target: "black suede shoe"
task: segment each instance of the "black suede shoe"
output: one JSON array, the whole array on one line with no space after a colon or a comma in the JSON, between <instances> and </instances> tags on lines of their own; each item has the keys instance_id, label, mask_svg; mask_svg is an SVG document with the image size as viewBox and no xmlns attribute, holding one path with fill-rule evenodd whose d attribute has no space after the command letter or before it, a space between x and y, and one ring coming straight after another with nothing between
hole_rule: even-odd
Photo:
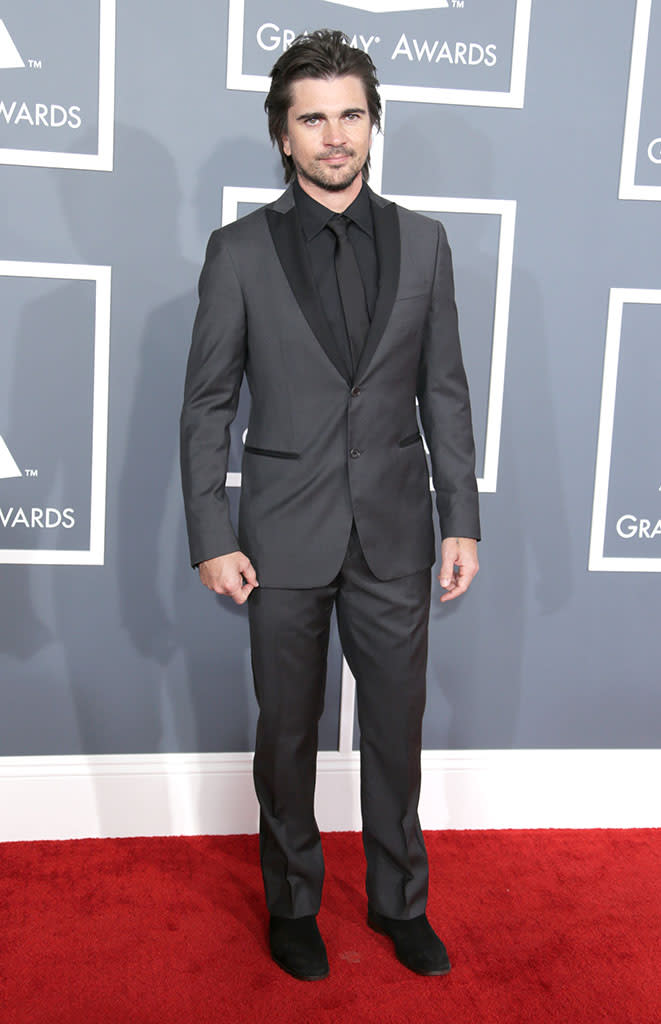
<instances>
[{"instance_id":1,"label":"black suede shoe","mask_svg":"<svg viewBox=\"0 0 661 1024\"><path fill-rule=\"evenodd\" d=\"M445 947L430 925L425 914L406 920L388 918L375 911L368 909L367 923L374 931L387 936L393 940L397 959L409 969L421 975L432 976L447 974L450 970L450 963Z\"/></svg>"},{"instance_id":2,"label":"black suede shoe","mask_svg":"<svg viewBox=\"0 0 661 1024\"><path fill-rule=\"evenodd\" d=\"M271 955L276 964L294 977L300 980L321 980L329 975L329 966L325 947L316 922L316 917L312 915L292 919L271 915L269 927L269 939Z\"/></svg>"}]
</instances>

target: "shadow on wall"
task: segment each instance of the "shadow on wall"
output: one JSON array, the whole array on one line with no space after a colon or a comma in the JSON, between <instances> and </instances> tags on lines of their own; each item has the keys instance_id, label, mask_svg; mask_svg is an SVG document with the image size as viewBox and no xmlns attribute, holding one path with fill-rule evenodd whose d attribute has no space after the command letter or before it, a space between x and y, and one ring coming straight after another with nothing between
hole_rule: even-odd
<instances>
[{"instance_id":1,"label":"shadow on wall","mask_svg":"<svg viewBox=\"0 0 661 1024\"><path fill-rule=\"evenodd\" d=\"M3 754L126 753L137 751L244 751L252 749L256 714L250 671L246 609L207 593L189 566L178 470L178 422L200 265L182 259L178 227L182 198L173 157L155 138L126 125L116 126L116 169L112 175L53 171L78 262L113 266L106 550L105 567L7 567L4 576L11 583L12 600L2 621L2 647L9 658L22 660L40 688L49 680L39 717L30 714L24 689L15 709L15 730L8 719L2 729ZM56 283L25 311L20 325L15 395L31 390L40 409L39 423L60 415L63 388L75 386L65 367L76 362L76 339L59 334L72 285ZM263 160L263 146L226 144L215 148L200 173L194 202L205 235L219 222L222 174L238 160ZM72 484L52 442L45 459L54 486L66 494ZM234 425L230 470L239 470L246 400ZM331 698L324 743L336 746L338 713ZM10 413L18 434L30 415L30 409L16 402Z\"/></svg>"},{"instance_id":2,"label":"shadow on wall","mask_svg":"<svg viewBox=\"0 0 661 1024\"><path fill-rule=\"evenodd\" d=\"M221 219L221 185L270 188L285 188L280 155L276 149L271 153L265 145L256 143L246 138L240 138L220 144L213 149L200 169L195 198L197 227L202 237L206 238L214 226L219 226ZM266 119L264 129L266 138Z\"/></svg>"},{"instance_id":3,"label":"shadow on wall","mask_svg":"<svg viewBox=\"0 0 661 1024\"><path fill-rule=\"evenodd\" d=\"M113 266L106 552L104 567L11 568L15 580L11 616L17 626L11 654L24 659L51 645L50 658L62 659L69 690L65 703L76 719L66 730L76 736L80 752L106 753L251 749L255 716L249 667L246 610L208 595L189 566L178 471L178 425L185 365L196 302L195 285L200 268L182 259L178 231L181 196L173 159L167 150L150 136L125 125L117 125L115 174L55 173L80 262ZM53 380L66 387L66 352L43 345L44 327L57 331L71 285L57 286L28 309L20 326L18 378L33 378L38 365L40 420L48 422ZM42 622L31 589L46 580L52 595L52 613ZM66 493L69 483L54 451L49 462L57 488ZM35 751L49 754L48 711L45 707ZM11 411L18 430L27 410L17 407ZM24 380L17 380L16 394L24 393Z\"/></svg>"}]
</instances>

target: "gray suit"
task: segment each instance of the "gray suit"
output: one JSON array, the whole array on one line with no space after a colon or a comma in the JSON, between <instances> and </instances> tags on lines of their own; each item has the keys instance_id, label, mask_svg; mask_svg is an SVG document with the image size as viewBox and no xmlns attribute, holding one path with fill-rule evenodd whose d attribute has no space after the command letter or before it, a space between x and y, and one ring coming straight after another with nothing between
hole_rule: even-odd
<instances>
[{"instance_id":1,"label":"gray suit","mask_svg":"<svg viewBox=\"0 0 661 1024\"><path fill-rule=\"evenodd\" d=\"M354 380L328 327L309 271L301 257L291 188L276 202L212 234L200 283L200 301L189 362L182 422L182 470L192 563L241 548L251 558L262 586L309 587L326 584L339 570L354 518L367 562L379 579L397 578L434 564L434 549L427 467L416 418L416 394L431 461L442 535L479 537L478 505L469 401L459 345L449 246L442 225L371 195L381 280L376 310ZM232 422L244 370L251 390L251 409L243 467L238 543L230 522L224 480Z\"/></svg>"},{"instance_id":2,"label":"gray suit","mask_svg":"<svg viewBox=\"0 0 661 1024\"><path fill-rule=\"evenodd\" d=\"M260 585L249 597L253 666L260 713L254 771L262 821L262 859L269 909L286 917L317 912L324 868L312 808L317 721L322 708L329 615L335 604L344 650L356 678L361 736L364 832L368 863L368 896L374 909L394 918L422 913L426 897L426 860L417 814L430 578L434 546L428 471L416 414L416 397L429 450L443 536L480 537L469 398L459 344L450 252L442 225L370 194L379 269L379 293L369 333L355 374L329 326L303 253L292 188L274 203L212 234L200 283L200 303L194 329L181 422L182 473L192 564L241 548L254 564ZM243 460L238 542L231 525L224 483L231 425L244 372L251 391L251 410Z\"/></svg>"}]
</instances>

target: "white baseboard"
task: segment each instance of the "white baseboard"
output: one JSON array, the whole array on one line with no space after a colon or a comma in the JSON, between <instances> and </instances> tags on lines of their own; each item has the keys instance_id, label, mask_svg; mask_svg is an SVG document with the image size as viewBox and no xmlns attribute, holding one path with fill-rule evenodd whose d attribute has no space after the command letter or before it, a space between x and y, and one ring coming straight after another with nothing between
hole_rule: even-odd
<instances>
[{"instance_id":1,"label":"white baseboard","mask_svg":"<svg viewBox=\"0 0 661 1024\"><path fill-rule=\"evenodd\" d=\"M0 841L83 838L88 837L254 833L257 829L257 808L253 790L250 754L131 755L0 758ZM423 755L423 786L419 812L424 829L647 827L661 827L658 782L661 772L661 750L495 750L491 751L426 751ZM317 792L318 821L322 831L360 829L358 754L322 753L319 757Z\"/></svg>"}]
</instances>

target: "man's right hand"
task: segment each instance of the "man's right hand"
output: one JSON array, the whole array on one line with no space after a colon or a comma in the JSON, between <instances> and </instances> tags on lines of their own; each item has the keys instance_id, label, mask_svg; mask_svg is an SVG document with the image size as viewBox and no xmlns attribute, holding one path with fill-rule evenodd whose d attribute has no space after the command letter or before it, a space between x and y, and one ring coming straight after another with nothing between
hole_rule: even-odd
<instances>
[{"instance_id":1,"label":"man's right hand","mask_svg":"<svg viewBox=\"0 0 661 1024\"><path fill-rule=\"evenodd\" d=\"M201 562L198 566L200 579L204 586L220 595L228 595L238 604L244 604L253 589L259 585L257 579L255 570L250 561L241 551L236 551Z\"/></svg>"}]
</instances>

